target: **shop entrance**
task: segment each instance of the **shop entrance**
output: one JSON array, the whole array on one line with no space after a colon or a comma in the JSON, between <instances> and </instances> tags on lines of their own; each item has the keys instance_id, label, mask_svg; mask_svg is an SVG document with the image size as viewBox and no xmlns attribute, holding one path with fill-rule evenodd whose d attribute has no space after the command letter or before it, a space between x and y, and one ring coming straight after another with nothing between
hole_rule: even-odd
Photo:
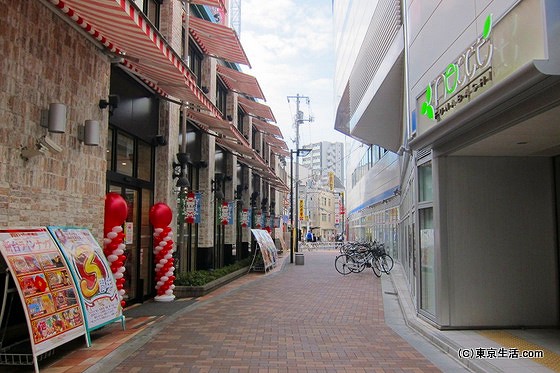
<instances>
[{"instance_id":1,"label":"shop entrance","mask_svg":"<svg viewBox=\"0 0 560 373\"><path fill-rule=\"evenodd\" d=\"M152 290L153 278L151 251L151 232L148 217L152 199L152 190L139 188L131 185L121 185L114 183L110 183L108 192L115 192L123 196L127 203L128 213L125 224L125 238L126 248L125 252L126 258L125 264L126 272L124 273L126 281L125 286L126 293L125 298L127 304L142 302L147 299L155 295Z\"/></svg>"}]
</instances>

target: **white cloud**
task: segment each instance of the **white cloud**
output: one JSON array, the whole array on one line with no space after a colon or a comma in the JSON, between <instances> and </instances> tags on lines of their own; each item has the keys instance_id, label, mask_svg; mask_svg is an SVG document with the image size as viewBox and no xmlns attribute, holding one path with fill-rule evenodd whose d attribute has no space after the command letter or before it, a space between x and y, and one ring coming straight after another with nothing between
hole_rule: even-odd
<instances>
[{"instance_id":1,"label":"white cloud","mask_svg":"<svg viewBox=\"0 0 560 373\"><path fill-rule=\"evenodd\" d=\"M300 126L300 144L321 141L341 141L341 134L334 131L333 86L334 56L334 43L332 33L332 19L331 2L327 0L309 0L305 1L283 0L268 1L258 0L242 0L241 17L241 41L253 68L244 71L256 77L263 90L267 100L266 104L270 106L289 146L293 145L289 139L296 137L292 127L293 119L296 112L295 99L288 103L287 97L299 94L310 98L310 104L308 109L306 101L302 101L300 108L306 117L312 114L316 120L312 123L306 123Z\"/></svg>"}]
</instances>

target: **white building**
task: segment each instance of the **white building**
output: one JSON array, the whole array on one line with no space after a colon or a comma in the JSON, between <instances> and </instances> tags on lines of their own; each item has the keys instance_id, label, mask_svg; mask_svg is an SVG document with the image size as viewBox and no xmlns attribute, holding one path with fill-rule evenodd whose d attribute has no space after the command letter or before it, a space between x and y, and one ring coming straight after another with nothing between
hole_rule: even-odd
<instances>
[{"instance_id":1,"label":"white building","mask_svg":"<svg viewBox=\"0 0 560 373\"><path fill-rule=\"evenodd\" d=\"M335 128L360 142L348 145L346 152L348 156L347 202L349 237L380 239L386 242L402 265L419 314L440 328L559 326L558 248L560 205L560 127L559 123L560 97L560 3L556 0L471 0L436 2L413 0L335 0L334 5L337 61L334 94L338 98Z\"/></svg>"}]
</instances>

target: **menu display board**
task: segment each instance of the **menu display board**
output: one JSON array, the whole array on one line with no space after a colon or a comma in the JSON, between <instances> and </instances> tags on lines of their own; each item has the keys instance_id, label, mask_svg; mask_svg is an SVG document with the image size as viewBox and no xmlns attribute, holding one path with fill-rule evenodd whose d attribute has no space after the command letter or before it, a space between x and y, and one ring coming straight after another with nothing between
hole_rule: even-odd
<instances>
[{"instance_id":1,"label":"menu display board","mask_svg":"<svg viewBox=\"0 0 560 373\"><path fill-rule=\"evenodd\" d=\"M47 227L61 249L78 289L78 294L82 303L86 319L86 328L90 331L122 318L122 309L115 281L108 263L101 248L88 229L67 227Z\"/></svg>"},{"instance_id":2,"label":"menu display board","mask_svg":"<svg viewBox=\"0 0 560 373\"><path fill-rule=\"evenodd\" d=\"M35 357L73 339L85 334L84 317L78 299L78 292L68 267L61 252L45 227L35 228L0 230L0 251L13 275L17 289L21 297L30 335L33 352Z\"/></svg>"},{"instance_id":3,"label":"menu display board","mask_svg":"<svg viewBox=\"0 0 560 373\"><path fill-rule=\"evenodd\" d=\"M269 268L274 267L276 264L278 256L277 250L273 240L268 231L259 229L251 229L252 234L255 238L260 249L264 264L265 271Z\"/></svg>"}]
</instances>

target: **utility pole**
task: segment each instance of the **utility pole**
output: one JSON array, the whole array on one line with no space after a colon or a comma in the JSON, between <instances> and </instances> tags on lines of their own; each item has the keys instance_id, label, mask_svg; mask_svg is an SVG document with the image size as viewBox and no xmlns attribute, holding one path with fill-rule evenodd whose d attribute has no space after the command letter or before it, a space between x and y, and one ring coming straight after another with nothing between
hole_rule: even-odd
<instances>
[{"instance_id":1,"label":"utility pole","mask_svg":"<svg viewBox=\"0 0 560 373\"><path fill-rule=\"evenodd\" d=\"M296 166L295 177L296 185L295 192L295 197L298 202L297 206L299 207L299 149L300 151L299 142L299 125L305 121L309 122L313 122L313 117L309 116L307 118L303 118L303 113L300 109L300 101L305 99L307 104L311 103L310 102L310 97L304 96L298 94L295 96L287 96L288 104L292 98L296 100L296 115L295 119L294 124L296 128ZM295 220L295 243L296 252L298 252L299 232L298 224L299 220L299 213L298 216ZM294 196L291 196L293 200Z\"/></svg>"}]
</instances>

